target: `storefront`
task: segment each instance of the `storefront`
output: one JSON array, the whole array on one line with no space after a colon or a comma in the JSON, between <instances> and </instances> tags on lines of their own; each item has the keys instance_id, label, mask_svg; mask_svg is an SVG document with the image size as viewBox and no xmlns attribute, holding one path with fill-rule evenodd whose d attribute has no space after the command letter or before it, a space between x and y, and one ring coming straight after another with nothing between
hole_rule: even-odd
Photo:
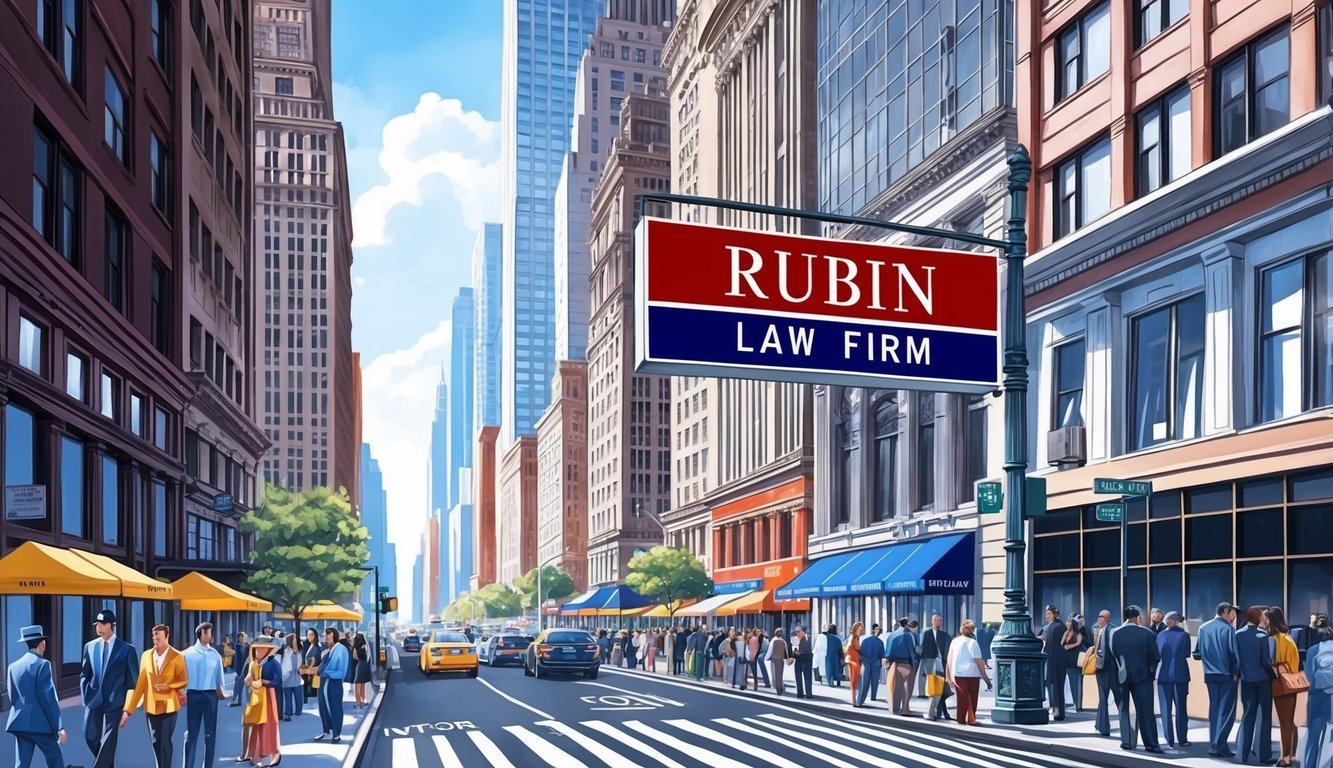
<instances>
[{"instance_id":1,"label":"storefront","mask_svg":"<svg viewBox=\"0 0 1333 768\"><path fill-rule=\"evenodd\" d=\"M774 592L778 599L813 598L812 615L816 630L830 623L836 625L838 632L845 635L855 622L863 622L868 630L872 624L879 623L886 629L899 618L913 618L925 625L933 614L942 615L946 629L954 633L964 619L979 620L979 585L976 579L976 534L972 531L919 539L903 543L839 553L817 560L801 574Z\"/></svg>"},{"instance_id":2,"label":"storefront","mask_svg":"<svg viewBox=\"0 0 1333 768\"><path fill-rule=\"evenodd\" d=\"M793 579L804 569L804 558L793 558L788 560L722 569L715 572L714 595L731 597L715 607L712 613L716 618L712 623L718 626L741 626L763 629L770 633L778 626L788 632L796 625L809 623L810 600L804 599L778 600L775 595L776 590Z\"/></svg>"}]
</instances>

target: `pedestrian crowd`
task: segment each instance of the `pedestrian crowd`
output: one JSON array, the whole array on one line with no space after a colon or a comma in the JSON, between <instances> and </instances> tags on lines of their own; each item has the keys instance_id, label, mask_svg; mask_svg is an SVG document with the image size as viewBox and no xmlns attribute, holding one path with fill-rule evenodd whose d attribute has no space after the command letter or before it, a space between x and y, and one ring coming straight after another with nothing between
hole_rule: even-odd
<instances>
[{"instance_id":1,"label":"pedestrian crowd","mask_svg":"<svg viewBox=\"0 0 1333 768\"><path fill-rule=\"evenodd\" d=\"M1045 623L1037 634L1045 656L1046 703L1052 721L1064 721L1068 707L1083 712L1084 677L1093 677L1097 690L1094 728L1100 736L1111 737L1110 704L1116 705L1122 750L1136 750L1140 737L1147 752L1163 754L1158 725L1168 747L1188 747L1189 658L1201 662L1208 699L1209 756L1270 765L1322 768L1333 763L1333 629L1326 614L1311 614L1307 626L1290 628L1280 606L1254 606L1244 610L1224 602L1192 639L1179 612L1126 606L1115 624L1110 610L1102 610L1091 627L1078 612L1062 620L1058 606L1046 606ZM788 638L782 629L709 628L706 624L639 630L599 630L597 635L603 658L613 665L654 671L660 654L670 675L716 680L738 690L758 690L761 685L782 696L787 675L794 677L797 698L811 698L814 678L833 688L847 685L851 707L878 700L881 680L887 690L887 705L892 714L976 725L981 683L993 690L989 663L995 628L964 621L955 637L944 628L942 617L936 614L923 632L912 618L900 618L887 635L879 623L854 622L845 638L831 624L812 637L798 625ZM1305 692L1307 732L1302 760L1298 761L1297 696ZM1234 752L1230 740L1239 702L1244 709ZM913 695L927 701L924 712L913 712ZM1275 714L1280 733L1275 753L1271 729ZM952 715L947 704L957 698Z\"/></svg>"},{"instance_id":2,"label":"pedestrian crowd","mask_svg":"<svg viewBox=\"0 0 1333 768\"><path fill-rule=\"evenodd\" d=\"M252 639L243 632L223 637L220 647L214 647L214 626L207 621L196 626L194 643L182 651L172 646L170 626L153 626L151 647L142 652L116 635L117 618L112 610L101 610L94 619L95 637L82 648L80 687L84 711L82 735L94 759L93 768L112 768L116 764L119 733L141 707L144 711L156 768L174 768L172 740L180 713L185 711L184 768L211 768L215 763L219 702L229 700L224 687L224 670L235 672L229 707L243 707L241 751L235 762L267 767L281 764L280 724L302 714L307 699L317 697L323 732L315 740L342 741L344 682L355 685L355 707L366 706L366 686L371 680L370 649L362 633L345 639L336 627L325 628L322 643L318 631L308 628L304 639L264 626L260 635ZM11 705L5 729L17 739L16 768L28 768L38 751L50 766L65 766L61 747L68 739L53 682L50 662L44 658L49 637L39 624L21 627L18 640L29 650L9 666L7 679Z\"/></svg>"}]
</instances>

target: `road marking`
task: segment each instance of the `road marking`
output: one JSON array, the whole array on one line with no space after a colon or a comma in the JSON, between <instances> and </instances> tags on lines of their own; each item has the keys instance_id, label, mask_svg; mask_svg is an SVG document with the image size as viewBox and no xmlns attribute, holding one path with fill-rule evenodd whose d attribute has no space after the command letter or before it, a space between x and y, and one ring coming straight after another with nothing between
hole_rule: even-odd
<instances>
[{"instance_id":1,"label":"road marking","mask_svg":"<svg viewBox=\"0 0 1333 768\"><path fill-rule=\"evenodd\" d=\"M646 703L653 703L659 706L670 705L678 707L685 707L684 703L677 701L655 694L651 694L634 691L596 682L588 681L580 681L579 684L604 688L628 695L638 699Z\"/></svg>"},{"instance_id":2,"label":"road marking","mask_svg":"<svg viewBox=\"0 0 1333 768\"><path fill-rule=\"evenodd\" d=\"M839 753L862 763L873 765L884 765L890 768L903 768L902 764L838 743L837 748ZM830 740L790 730L784 730L775 724L762 721L757 718L747 718L748 722L754 725L780 732L787 737L808 743L822 746L828 744Z\"/></svg>"},{"instance_id":3,"label":"road marking","mask_svg":"<svg viewBox=\"0 0 1333 768\"><path fill-rule=\"evenodd\" d=\"M489 682L482 678L477 678L478 683L479 682L507 701L530 711L538 715L541 719L548 720L553 719L552 716L513 697L505 693Z\"/></svg>"},{"instance_id":4,"label":"road marking","mask_svg":"<svg viewBox=\"0 0 1333 768\"><path fill-rule=\"evenodd\" d=\"M488 759L494 768L514 768L513 764L507 759L502 751L487 737L482 732L468 732L468 735L482 755Z\"/></svg>"},{"instance_id":5,"label":"road marking","mask_svg":"<svg viewBox=\"0 0 1333 768\"><path fill-rule=\"evenodd\" d=\"M557 768L583 768L583 763L537 734L533 733L523 726L505 726L504 730L515 736L547 765Z\"/></svg>"},{"instance_id":6,"label":"road marking","mask_svg":"<svg viewBox=\"0 0 1333 768\"><path fill-rule=\"evenodd\" d=\"M586 736L567 724L553 720L537 722L536 725L548 727L569 739L610 766L617 766L626 765L640 767L639 763L625 763L626 757L603 745L599 742Z\"/></svg>"},{"instance_id":7,"label":"road marking","mask_svg":"<svg viewBox=\"0 0 1333 768\"><path fill-rule=\"evenodd\" d=\"M749 768L745 764L711 753L703 748L683 741L666 733L638 721L625 721L621 724L682 753L702 763L718 768Z\"/></svg>"},{"instance_id":8,"label":"road marking","mask_svg":"<svg viewBox=\"0 0 1333 768\"><path fill-rule=\"evenodd\" d=\"M775 752L770 752L726 735L691 720L663 720L664 724L672 725L693 736L701 736L710 741L716 741L724 747L729 747L744 755L752 755L763 761L767 765L775 765L779 768L801 768L800 766Z\"/></svg>"},{"instance_id":9,"label":"road marking","mask_svg":"<svg viewBox=\"0 0 1333 768\"><path fill-rule=\"evenodd\" d=\"M436 735L431 737L438 756L444 768L463 768L463 766L449 742L446 736Z\"/></svg>"},{"instance_id":10,"label":"road marking","mask_svg":"<svg viewBox=\"0 0 1333 768\"><path fill-rule=\"evenodd\" d=\"M896 741L918 748L914 751L899 748L887 742L876 741L832 728L816 725L795 719L774 714L767 714L759 716L766 719L834 736L906 759L937 768L956 768L959 763L936 760L928 755L926 746L912 740L910 734L898 732Z\"/></svg>"},{"instance_id":11,"label":"road marking","mask_svg":"<svg viewBox=\"0 0 1333 768\"><path fill-rule=\"evenodd\" d=\"M964 751L992 761L996 753L1003 753L1010 764L1027 768L1045 768L1024 758L1030 757L1030 752L992 745L987 745L984 750L960 740L954 741L937 735L914 732L910 736L919 742L924 741L949 749ZM857 724L847 723L812 714L812 719L818 719L831 724L852 729L867 734L877 736L884 734L900 735L904 732L887 723L865 723Z\"/></svg>"},{"instance_id":12,"label":"road marking","mask_svg":"<svg viewBox=\"0 0 1333 768\"><path fill-rule=\"evenodd\" d=\"M846 763L845 757L840 755L836 758L828 754L788 740L784 735L778 735L766 732L729 718L715 718L713 722L733 730L773 741L788 749L803 753L832 764L841 766ZM726 741L719 741L734 747L738 744L744 744L731 737L725 736ZM707 734L703 734L707 738L714 738ZM746 751L756 749L749 746Z\"/></svg>"},{"instance_id":13,"label":"road marking","mask_svg":"<svg viewBox=\"0 0 1333 768\"><path fill-rule=\"evenodd\" d=\"M650 745L630 735L625 733L616 726L602 721L583 721L582 725L618 741L627 746L640 752L657 761L667 768L685 768L682 764L668 757Z\"/></svg>"},{"instance_id":14,"label":"road marking","mask_svg":"<svg viewBox=\"0 0 1333 768\"><path fill-rule=\"evenodd\" d=\"M416 754L415 740L410 738L392 739L392 762L396 768L418 768L419 765Z\"/></svg>"}]
</instances>

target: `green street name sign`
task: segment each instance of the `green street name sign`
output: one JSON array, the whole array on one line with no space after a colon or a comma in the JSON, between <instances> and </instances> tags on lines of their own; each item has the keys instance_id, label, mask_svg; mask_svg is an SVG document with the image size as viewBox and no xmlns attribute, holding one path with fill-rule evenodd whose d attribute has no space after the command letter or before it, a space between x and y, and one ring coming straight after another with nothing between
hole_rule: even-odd
<instances>
[{"instance_id":1,"label":"green street name sign","mask_svg":"<svg viewBox=\"0 0 1333 768\"><path fill-rule=\"evenodd\" d=\"M1004 494L1002 483L997 481L977 482L976 491L976 496L978 504L978 513L983 514L997 514L1002 511Z\"/></svg>"},{"instance_id":2,"label":"green street name sign","mask_svg":"<svg viewBox=\"0 0 1333 768\"><path fill-rule=\"evenodd\" d=\"M1152 493L1152 482L1101 478L1096 478L1094 482L1094 492L1100 494L1115 494L1131 496L1146 496Z\"/></svg>"},{"instance_id":3,"label":"green street name sign","mask_svg":"<svg viewBox=\"0 0 1333 768\"><path fill-rule=\"evenodd\" d=\"M1119 503L1102 503L1096 505L1095 512L1096 520L1103 522L1121 522L1124 512L1124 505Z\"/></svg>"}]
</instances>

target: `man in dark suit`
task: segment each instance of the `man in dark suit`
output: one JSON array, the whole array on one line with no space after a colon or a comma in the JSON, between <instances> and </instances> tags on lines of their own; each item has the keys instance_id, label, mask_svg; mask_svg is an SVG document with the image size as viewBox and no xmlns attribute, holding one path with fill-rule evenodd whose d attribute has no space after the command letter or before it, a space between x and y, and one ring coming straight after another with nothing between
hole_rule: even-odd
<instances>
[{"instance_id":1,"label":"man in dark suit","mask_svg":"<svg viewBox=\"0 0 1333 768\"><path fill-rule=\"evenodd\" d=\"M1180 625L1181 617L1176 611L1166 613L1165 620L1167 628L1157 635L1157 642L1161 663L1157 673L1159 706L1163 734L1169 746L1187 747L1191 745L1188 739L1187 695L1190 679L1188 662L1190 651L1190 637ZM1174 730L1172 724L1174 710Z\"/></svg>"},{"instance_id":2,"label":"man in dark suit","mask_svg":"<svg viewBox=\"0 0 1333 768\"><path fill-rule=\"evenodd\" d=\"M1237 653L1235 623L1237 608L1229 602L1222 602L1217 606L1215 618L1200 626L1193 656L1202 663L1209 700L1208 714L1210 747L1208 754L1213 757L1229 758L1235 756L1228 746L1229 734L1234 724L1239 676L1239 657Z\"/></svg>"},{"instance_id":3,"label":"man in dark suit","mask_svg":"<svg viewBox=\"0 0 1333 768\"><path fill-rule=\"evenodd\" d=\"M791 644L791 655L794 659L794 671L796 680L797 698L813 699L811 691L813 683L813 647L802 626L797 626Z\"/></svg>"},{"instance_id":4,"label":"man in dark suit","mask_svg":"<svg viewBox=\"0 0 1333 768\"><path fill-rule=\"evenodd\" d=\"M1151 608L1148 628L1152 630L1155 634L1160 634L1168 627L1164 621L1164 612L1157 608Z\"/></svg>"},{"instance_id":5,"label":"man in dark suit","mask_svg":"<svg viewBox=\"0 0 1333 768\"><path fill-rule=\"evenodd\" d=\"M1272 696L1273 662L1269 635L1257 625L1263 620L1264 607L1251 605L1246 614L1247 625L1236 632L1236 644L1240 673L1240 686L1243 717L1238 742L1238 751L1242 762L1248 762L1255 745L1257 729L1257 752L1261 763L1268 764L1272 763Z\"/></svg>"},{"instance_id":6,"label":"man in dark suit","mask_svg":"<svg viewBox=\"0 0 1333 768\"><path fill-rule=\"evenodd\" d=\"M5 730L15 737L17 744L17 768L28 768L36 751L42 752L48 766L59 768L65 765L60 747L67 739L53 682L50 662L43 658L49 638L39 624L20 628L19 641L27 646L29 651L9 665L7 677L11 706Z\"/></svg>"},{"instance_id":7,"label":"man in dark suit","mask_svg":"<svg viewBox=\"0 0 1333 768\"><path fill-rule=\"evenodd\" d=\"M1101 736L1110 737L1109 701L1113 699L1118 709L1126 706L1123 702L1117 669L1113 660L1108 658L1107 651L1108 639L1115 629L1111 623L1111 613L1107 610L1103 610L1099 613L1098 622L1093 629L1094 635L1094 646L1097 659L1096 664L1096 680L1098 687L1098 703L1095 724L1096 730Z\"/></svg>"},{"instance_id":8,"label":"man in dark suit","mask_svg":"<svg viewBox=\"0 0 1333 768\"><path fill-rule=\"evenodd\" d=\"M1047 605L1045 612L1046 623L1038 635L1042 640L1045 657L1045 679L1048 705L1052 711L1052 718L1057 721L1065 720L1065 650L1062 643L1065 627L1059 620L1059 608L1053 605Z\"/></svg>"},{"instance_id":9,"label":"man in dark suit","mask_svg":"<svg viewBox=\"0 0 1333 768\"><path fill-rule=\"evenodd\" d=\"M1111 633L1108 640L1107 661L1115 663L1119 681L1123 689L1120 710L1121 749L1133 750L1136 742L1135 725L1142 736L1146 751L1157 754L1164 753L1159 745L1152 701L1154 671L1160 660L1156 635L1142 624L1143 618L1141 608L1132 604L1124 610L1125 623ZM1135 723L1131 723L1128 703L1132 700L1135 713Z\"/></svg>"},{"instance_id":10,"label":"man in dark suit","mask_svg":"<svg viewBox=\"0 0 1333 768\"><path fill-rule=\"evenodd\" d=\"M952 636L942 628L942 617L934 614L931 619L931 627L924 632L921 638L921 667L929 674L935 674L943 677L947 675L946 667ZM931 696L926 717L937 720L947 719L948 715L945 703L946 695Z\"/></svg>"},{"instance_id":11,"label":"man in dark suit","mask_svg":"<svg viewBox=\"0 0 1333 768\"><path fill-rule=\"evenodd\" d=\"M879 636L882 631L879 624L873 624L870 635L860 641L860 653L861 673L855 706L862 707L868 695L871 700L876 700L881 670L885 656L885 646Z\"/></svg>"},{"instance_id":12,"label":"man in dark suit","mask_svg":"<svg viewBox=\"0 0 1333 768\"><path fill-rule=\"evenodd\" d=\"M90 752L95 755L94 768L114 768L121 715L127 693L134 688L139 675L139 657L134 647L116 637L116 616L111 609L103 609L96 614L95 627L98 637L84 646L81 664L80 687L85 708L84 736Z\"/></svg>"}]
</instances>

